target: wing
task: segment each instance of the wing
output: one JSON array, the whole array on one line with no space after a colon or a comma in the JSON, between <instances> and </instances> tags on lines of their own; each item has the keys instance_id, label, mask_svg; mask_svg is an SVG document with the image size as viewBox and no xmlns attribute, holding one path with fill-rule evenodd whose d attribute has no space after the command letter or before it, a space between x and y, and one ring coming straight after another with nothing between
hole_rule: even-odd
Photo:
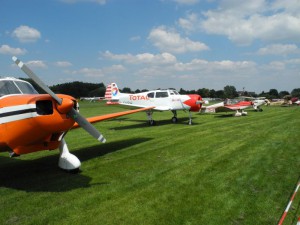
<instances>
[{"instance_id":1,"label":"wing","mask_svg":"<svg viewBox=\"0 0 300 225\"><path fill-rule=\"evenodd\" d=\"M146 107L148 108L144 108L133 110L127 110L129 111L120 112L109 114L98 116L87 118L86 119L88 122L93 123L99 122L104 120L108 120L114 118L122 116L139 112L144 111L150 110L154 108L155 107ZM77 124L79 123L75 123L71 129L79 128L81 126Z\"/></svg>"},{"instance_id":2,"label":"wing","mask_svg":"<svg viewBox=\"0 0 300 225\"><path fill-rule=\"evenodd\" d=\"M226 105L216 108L216 112L225 112L232 111L241 110L249 107L251 105L243 105L237 104L233 104L231 105Z\"/></svg>"}]
</instances>

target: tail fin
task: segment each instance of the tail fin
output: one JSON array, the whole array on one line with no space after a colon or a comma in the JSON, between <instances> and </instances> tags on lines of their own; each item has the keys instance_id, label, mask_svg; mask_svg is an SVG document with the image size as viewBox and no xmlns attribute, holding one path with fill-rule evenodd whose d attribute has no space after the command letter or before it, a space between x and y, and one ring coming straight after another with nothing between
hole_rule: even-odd
<instances>
[{"instance_id":1,"label":"tail fin","mask_svg":"<svg viewBox=\"0 0 300 225\"><path fill-rule=\"evenodd\" d=\"M107 86L105 94L105 99L109 101L106 103L111 104L113 102L117 102L119 100L119 96L120 92L118 88L116 83L112 83L108 85Z\"/></svg>"}]
</instances>

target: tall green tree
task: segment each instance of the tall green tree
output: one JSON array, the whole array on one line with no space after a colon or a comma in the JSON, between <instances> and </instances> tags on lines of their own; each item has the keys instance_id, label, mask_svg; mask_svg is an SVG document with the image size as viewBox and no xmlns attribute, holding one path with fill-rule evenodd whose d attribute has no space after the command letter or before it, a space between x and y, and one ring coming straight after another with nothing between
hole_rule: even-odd
<instances>
[{"instance_id":1,"label":"tall green tree","mask_svg":"<svg viewBox=\"0 0 300 225\"><path fill-rule=\"evenodd\" d=\"M223 90L219 90L215 92L216 98L221 98L222 99L226 98Z\"/></svg>"},{"instance_id":2,"label":"tall green tree","mask_svg":"<svg viewBox=\"0 0 300 225\"><path fill-rule=\"evenodd\" d=\"M131 89L128 87L124 87L121 91L121 92L126 93L133 93Z\"/></svg>"},{"instance_id":3,"label":"tall green tree","mask_svg":"<svg viewBox=\"0 0 300 225\"><path fill-rule=\"evenodd\" d=\"M282 98L287 95L289 95L291 94L287 91L280 91L279 93L279 97Z\"/></svg>"},{"instance_id":4,"label":"tall green tree","mask_svg":"<svg viewBox=\"0 0 300 225\"><path fill-rule=\"evenodd\" d=\"M209 97L214 98L218 97L216 95L216 91L213 89L212 88L209 92Z\"/></svg>"},{"instance_id":5,"label":"tall green tree","mask_svg":"<svg viewBox=\"0 0 300 225\"><path fill-rule=\"evenodd\" d=\"M270 89L269 94L270 98L274 99L279 98L279 94L277 90L278 89Z\"/></svg>"},{"instance_id":6,"label":"tall green tree","mask_svg":"<svg viewBox=\"0 0 300 225\"><path fill-rule=\"evenodd\" d=\"M233 86L228 85L224 87L224 94L225 98L229 98L231 99L239 96L238 95L238 94L235 87Z\"/></svg>"},{"instance_id":7,"label":"tall green tree","mask_svg":"<svg viewBox=\"0 0 300 225\"><path fill-rule=\"evenodd\" d=\"M291 95L294 97L296 97L300 98L300 88L297 88L292 90Z\"/></svg>"},{"instance_id":8,"label":"tall green tree","mask_svg":"<svg viewBox=\"0 0 300 225\"><path fill-rule=\"evenodd\" d=\"M198 89L196 93L200 95L202 97L209 97L210 96L210 92L209 89L205 88L200 88L202 89Z\"/></svg>"},{"instance_id":9,"label":"tall green tree","mask_svg":"<svg viewBox=\"0 0 300 225\"><path fill-rule=\"evenodd\" d=\"M96 83L87 83L76 81L68 83L53 85L55 86L50 86L50 90L51 88L53 92L62 94L66 94L72 96L76 98L92 96L90 94L90 92L97 89L98 88L102 88L102 92L105 87L103 83L94 84ZM93 96L95 96L94 93ZM100 96L98 97L103 97L101 96Z\"/></svg>"},{"instance_id":10,"label":"tall green tree","mask_svg":"<svg viewBox=\"0 0 300 225\"><path fill-rule=\"evenodd\" d=\"M180 88L179 93L182 94L187 94L187 91L182 88Z\"/></svg>"}]
</instances>

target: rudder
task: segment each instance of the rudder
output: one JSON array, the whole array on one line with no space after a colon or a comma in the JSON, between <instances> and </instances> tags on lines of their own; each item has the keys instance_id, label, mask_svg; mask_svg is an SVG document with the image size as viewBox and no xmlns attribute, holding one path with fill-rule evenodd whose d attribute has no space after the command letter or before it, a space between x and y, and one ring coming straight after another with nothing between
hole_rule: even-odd
<instances>
[{"instance_id":1,"label":"rudder","mask_svg":"<svg viewBox=\"0 0 300 225\"><path fill-rule=\"evenodd\" d=\"M105 94L105 100L106 100L110 101L106 103L110 104L114 101L115 102L119 100L119 96L120 92L118 88L116 83L112 83L108 85L107 86Z\"/></svg>"}]
</instances>

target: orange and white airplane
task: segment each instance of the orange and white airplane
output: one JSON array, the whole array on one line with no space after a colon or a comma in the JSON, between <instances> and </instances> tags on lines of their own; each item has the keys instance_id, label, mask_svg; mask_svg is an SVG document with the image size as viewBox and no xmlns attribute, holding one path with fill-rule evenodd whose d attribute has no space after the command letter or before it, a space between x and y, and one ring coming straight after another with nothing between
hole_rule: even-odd
<instances>
[{"instance_id":1,"label":"orange and white airplane","mask_svg":"<svg viewBox=\"0 0 300 225\"><path fill-rule=\"evenodd\" d=\"M98 130L91 125L91 123L97 122L137 112L152 109L150 108L134 110L93 117L86 119L79 114L77 100L70 96L60 94L56 95L22 62L15 57L12 58L15 62L26 74L48 94L38 94L31 84L25 81L13 78L0 78L0 152L8 151L11 157L43 150L53 150L59 148L60 154L58 163L59 167L65 170L78 170L81 164L78 158L74 155L70 153L66 143L64 137L69 130L74 128L81 127L98 140L104 143L106 140Z\"/></svg>"},{"instance_id":2,"label":"orange and white airplane","mask_svg":"<svg viewBox=\"0 0 300 225\"><path fill-rule=\"evenodd\" d=\"M112 83L106 87L105 99L108 100L107 104L118 104L131 106L143 108L148 107L152 107L152 109L146 111L148 119L149 125L155 125L155 122L152 118L153 110L162 111L170 111L173 113L172 122L175 123L178 121L177 116L177 110L183 110L189 112L189 124L192 125L192 119L191 112L199 112L204 102L199 94L180 95L176 90L172 89L154 90L135 94L131 94L121 93L118 88L116 83Z\"/></svg>"}]
</instances>

